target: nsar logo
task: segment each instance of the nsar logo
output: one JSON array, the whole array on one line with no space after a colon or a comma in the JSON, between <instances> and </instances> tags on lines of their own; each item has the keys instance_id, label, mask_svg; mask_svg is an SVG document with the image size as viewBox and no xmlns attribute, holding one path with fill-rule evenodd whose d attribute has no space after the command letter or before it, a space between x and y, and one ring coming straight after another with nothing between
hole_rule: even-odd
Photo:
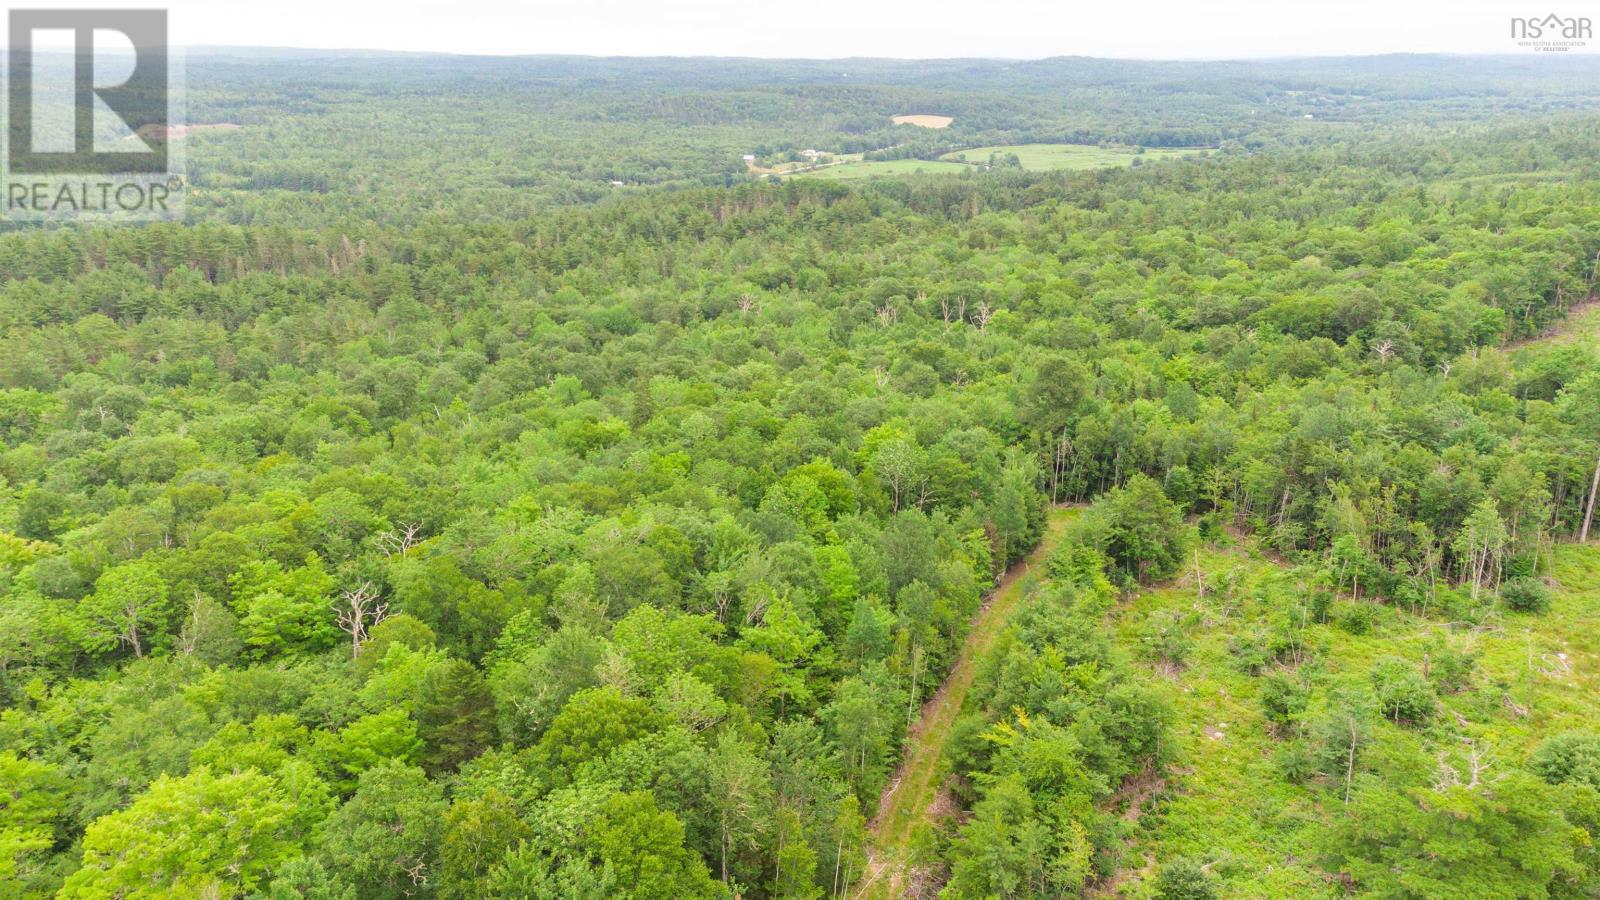
<instances>
[{"instance_id":1,"label":"nsar logo","mask_svg":"<svg viewBox=\"0 0 1600 900\"><path fill-rule=\"evenodd\" d=\"M1592 20L1587 17L1564 17L1553 13L1543 17L1515 17L1510 20L1511 36L1521 46L1538 51L1567 51L1586 46L1586 40L1592 38Z\"/></svg>"}]
</instances>

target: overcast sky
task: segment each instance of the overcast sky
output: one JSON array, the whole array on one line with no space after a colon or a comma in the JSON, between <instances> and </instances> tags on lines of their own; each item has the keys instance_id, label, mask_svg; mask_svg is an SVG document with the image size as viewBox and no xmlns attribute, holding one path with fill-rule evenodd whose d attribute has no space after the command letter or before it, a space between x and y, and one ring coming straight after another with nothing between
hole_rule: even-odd
<instances>
[{"instance_id":1,"label":"overcast sky","mask_svg":"<svg viewBox=\"0 0 1600 900\"><path fill-rule=\"evenodd\" d=\"M35 1L22 6L167 6L174 43L437 51L486 54L709 55L779 57L988 57L1033 58L1058 55L1202 59L1403 52L1526 53L1533 61L1545 55L1518 48L1509 35L1512 16L1600 16L1597 0L1277 0L1054 0L686 0L521 0L248 0L195 0L57 3ZM1600 50L1592 38L1586 52Z\"/></svg>"}]
</instances>

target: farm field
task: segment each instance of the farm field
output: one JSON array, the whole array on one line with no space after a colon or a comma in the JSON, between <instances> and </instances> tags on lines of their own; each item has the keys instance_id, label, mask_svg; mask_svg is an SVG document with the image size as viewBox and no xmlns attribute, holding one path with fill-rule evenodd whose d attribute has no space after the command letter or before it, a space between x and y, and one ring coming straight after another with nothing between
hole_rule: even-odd
<instances>
[{"instance_id":1,"label":"farm field","mask_svg":"<svg viewBox=\"0 0 1600 900\"><path fill-rule=\"evenodd\" d=\"M787 174L847 180L914 174L958 174L964 170L978 168L994 154L1016 154L1023 168L1030 171L1077 170L1129 166L1135 158L1149 162L1191 155L1199 151L1174 149L1148 149L1141 155L1130 149L1108 149L1090 145L1026 144L984 147L946 154L935 160L914 159L877 161L862 161L859 157L804 171L773 169L769 174Z\"/></svg>"},{"instance_id":2,"label":"farm field","mask_svg":"<svg viewBox=\"0 0 1600 900\"><path fill-rule=\"evenodd\" d=\"M860 153L846 153L827 156L823 162L803 160L783 163L769 167L764 167L751 163L747 163L747 169L753 174L764 175L792 176L832 167L860 162L864 154Z\"/></svg>"},{"instance_id":3,"label":"farm field","mask_svg":"<svg viewBox=\"0 0 1600 900\"><path fill-rule=\"evenodd\" d=\"M1201 151L1190 149L1148 148L1141 154L1126 148L1108 149L1093 145L1077 144L1023 144L1019 145L991 146L952 152L938 158L942 160L981 165L994 155L1016 154L1024 170L1035 171L1091 169L1132 165L1132 160L1141 159L1146 163L1196 154Z\"/></svg>"},{"instance_id":4,"label":"farm field","mask_svg":"<svg viewBox=\"0 0 1600 900\"><path fill-rule=\"evenodd\" d=\"M797 174L809 177L852 180L881 176L906 175L919 173L930 174L958 174L971 168L966 164L936 160L909 159L905 160L871 161L847 163L830 166Z\"/></svg>"},{"instance_id":5,"label":"farm field","mask_svg":"<svg viewBox=\"0 0 1600 900\"><path fill-rule=\"evenodd\" d=\"M949 116L926 114L895 115L892 119L895 125L908 124L924 128L943 129L952 124L953 118Z\"/></svg>"}]
</instances>

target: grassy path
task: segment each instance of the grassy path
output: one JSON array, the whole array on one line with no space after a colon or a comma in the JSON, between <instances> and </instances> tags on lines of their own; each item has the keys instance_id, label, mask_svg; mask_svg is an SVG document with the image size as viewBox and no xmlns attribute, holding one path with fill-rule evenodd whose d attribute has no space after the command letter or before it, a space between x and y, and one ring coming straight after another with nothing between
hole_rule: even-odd
<instances>
[{"instance_id":1,"label":"grassy path","mask_svg":"<svg viewBox=\"0 0 1600 900\"><path fill-rule=\"evenodd\" d=\"M910 841L917 826L932 819L931 810L939 788L938 771L944 747L974 678L977 662L988 652L1025 595L1024 585L1030 572L1042 569L1076 510L1065 507L1052 508L1040 544L1022 560L1010 566L978 612L947 679L922 708L919 720L909 729L902 761L881 797L877 813L869 826L872 840L867 869L856 895L864 897L897 897L905 895L910 868Z\"/></svg>"}]
</instances>

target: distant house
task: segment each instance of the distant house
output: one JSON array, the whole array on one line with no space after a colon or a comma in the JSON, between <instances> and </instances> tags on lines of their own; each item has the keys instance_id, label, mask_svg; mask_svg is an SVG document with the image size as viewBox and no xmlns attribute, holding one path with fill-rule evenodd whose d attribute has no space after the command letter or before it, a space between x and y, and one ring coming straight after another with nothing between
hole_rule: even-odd
<instances>
[{"instance_id":1,"label":"distant house","mask_svg":"<svg viewBox=\"0 0 1600 900\"><path fill-rule=\"evenodd\" d=\"M609 185L616 187L625 186L625 182L620 180L611 180Z\"/></svg>"},{"instance_id":2,"label":"distant house","mask_svg":"<svg viewBox=\"0 0 1600 900\"><path fill-rule=\"evenodd\" d=\"M743 156L743 160L747 163L754 163L756 159L755 155L751 154L746 154Z\"/></svg>"},{"instance_id":3,"label":"distant house","mask_svg":"<svg viewBox=\"0 0 1600 900\"><path fill-rule=\"evenodd\" d=\"M826 154L824 152L813 149L806 149L799 152L802 156L809 160L814 160Z\"/></svg>"},{"instance_id":4,"label":"distant house","mask_svg":"<svg viewBox=\"0 0 1600 900\"><path fill-rule=\"evenodd\" d=\"M1314 119L1314 114L1308 113L1303 116L1304 119Z\"/></svg>"}]
</instances>

